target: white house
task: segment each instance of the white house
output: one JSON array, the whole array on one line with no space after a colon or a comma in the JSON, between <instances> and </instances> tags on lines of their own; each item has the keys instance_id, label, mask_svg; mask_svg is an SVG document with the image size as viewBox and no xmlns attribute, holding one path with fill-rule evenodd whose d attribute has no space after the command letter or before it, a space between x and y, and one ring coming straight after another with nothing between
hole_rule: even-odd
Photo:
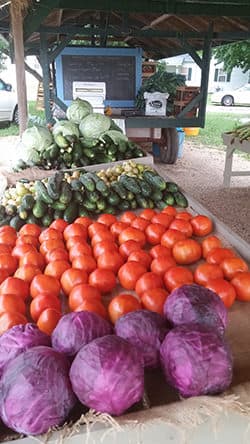
<instances>
[{"instance_id":1,"label":"white house","mask_svg":"<svg viewBox=\"0 0 250 444\"><path fill-rule=\"evenodd\" d=\"M208 91L210 92L214 92L217 90L232 89L236 89L250 82L250 70L245 73L239 68L233 68L232 73L225 73L223 70L223 63L218 63L214 57L212 57L210 65L210 69ZM189 86L199 86L201 77L201 71L198 65L194 61L189 54L185 54L165 59L164 60L166 64L166 70L169 72L175 72L182 74L186 76L186 84Z\"/></svg>"}]
</instances>

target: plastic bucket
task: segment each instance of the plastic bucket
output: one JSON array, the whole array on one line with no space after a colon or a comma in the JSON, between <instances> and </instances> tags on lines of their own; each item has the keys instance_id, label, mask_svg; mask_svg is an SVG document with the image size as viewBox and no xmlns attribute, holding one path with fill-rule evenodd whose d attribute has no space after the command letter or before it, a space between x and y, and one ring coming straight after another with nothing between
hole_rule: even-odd
<instances>
[{"instance_id":1,"label":"plastic bucket","mask_svg":"<svg viewBox=\"0 0 250 444\"><path fill-rule=\"evenodd\" d=\"M181 158L183 154L183 146L185 137L185 133L183 129L181 128L176 128L178 135L178 158ZM160 155L160 147L158 143L153 143L152 146L153 151L153 155L156 157L159 157Z\"/></svg>"},{"instance_id":2,"label":"plastic bucket","mask_svg":"<svg viewBox=\"0 0 250 444\"><path fill-rule=\"evenodd\" d=\"M188 128L184 128L184 131L187 136L195 136L199 135L199 129L201 128L197 127L190 127Z\"/></svg>"}]
</instances>

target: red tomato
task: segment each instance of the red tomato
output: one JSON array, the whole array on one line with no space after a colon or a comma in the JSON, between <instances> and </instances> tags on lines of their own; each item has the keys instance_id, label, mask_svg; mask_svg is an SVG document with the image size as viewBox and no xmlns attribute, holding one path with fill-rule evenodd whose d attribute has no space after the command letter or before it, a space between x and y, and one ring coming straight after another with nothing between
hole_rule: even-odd
<instances>
[{"instance_id":1,"label":"red tomato","mask_svg":"<svg viewBox=\"0 0 250 444\"><path fill-rule=\"evenodd\" d=\"M93 312L97 314L101 317L105 319L109 318L108 317L108 314L106 309L105 307L100 300L94 299L96 300L91 300L87 299L83 301L81 305L76 308L75 311L86 311Z\"/></svg>"},{"instance_id":2,"label":"red tomato","mask_svg":"<svg viewBox=\"0 0 250 444\"><path fill-rule=\"evenodd\" d=\"M21 267L25 265L33 265L42 270L44 269L45 265L45 260L42 254L36 251L29 251L23 255L19 260L19 267Z\"/></svg>"},{"instance_id":3,"label":"red tomato","mask_svg":"<svg viewBox=\"0 0 250 444\"><path fill-rule=\"evenodd\" d=\"M105 233L109 232L109 228L105 225L99 222L93 222L92 224L88 226L88 234L91 239L95 234L97 234Z\"/></svg>"},{"instance_id":4,"label":"red tomato","mask_svg":"<svg viewBox=\"0 0 250 444\"><path fill-rule=\"evenodd\" d=\"M118 275L119 280L122 287L128 290L134 290L136 285L137 280L144 274L145 274L147 270L145 266L142 264L136 261L130 261L121 266L119 270Z\"/></svg>"},{"instance_id":5,"label":"red tomato","mask_svg":"<svg viewBox=\"0 0 250 444\"><path fill-rule=\"evenodd\" d=\"M220 266L215 264L202 263L197 266L197 267L194 272L194 282L200 285L206 286L207 282L212 280L213 279L219 279L217 278L223 279L224 275L222 270Z\"/></svg>"},{"instance_id":6,"label":"red tomato","mask_svg":"<svg viewBox=\"0 0 250 444\"><path fill-rule=\"evenodd\" d=\"M87 229L83 224L79 224L74 222L74 223L67 225L63 232L63 236L65 240L66 241L67 241L72 237L78 236L84 240L86 240L88 235Z\"/></svg>"},{"instance_id":7,"label":"red tomato","mask_svg":"<svg viewBox=\"0 0 250 444\"><path fill-rule=\"evenodd\" d=\"M180 241L186 239L186 235L180 231L179 231L175 229L167 229L169 230L165 231L161 238L160 244L163 246L171 249L177 241Z\"/></svg>"},{"instance_id":8,"label":"red tomato","mask_svg":"<svg viewBox=\"0 0 250 444\"><path fill-rule=\"evenodd\" d=\"M143 275L137 280L135 289L136 293L140 296L146 291L155 288L163 288L163 281L161 277L155 273L151 272L147 272Z\"/></svg>"},{"instance_id":9,"label":"red tomato","mask_svg":"<svg viewBox=\"0 0 250 444\"><path fill-rule=\"evenodd\" d=\"M152 260L152 259L151 255L147 252L143 250L135 250L137 251L133 251L129 256L127 260L130 261L135 261L140 263L146 267L147 269L147 271L150 267Z\"/></svg>"},{"instance_id":10,"label":"red tomato","mask_svg":"<svg viewBox=\"0 0 250 444\"><path fill-rule=\"evenodd\" d=\"M121 255L121 254L116 251L107 251L97 257L97 267L101 269L110 270L117 274L118 271L123 264L124 263L124 259Z\"/></svg>"},{"instance_id":11,"label":"red tomato","mask_svg":"<svg viewBox=\"0 0 250 444\"><path fill-rule=\"evenodd\" d=\"M8 225L3 225L5 226L0 227L0 233L5 233L3 232L7 233L6 232L16 235L17 235L16 230L12 227Z\"/></svg>"},{"instance_id":12,"label":"red tomato","mask_svg":"<svg viewBox=\"0 0 250 444\"><path fill-rule=\"evenodd\" d=\"M125 242L129 240L133 240L139 243L142 248L144 246L146 242L146 238L144 233L140 230L132 227L127 227L129 228L125 228L120 234L118 238L118 241L120 245Z\"/></svg>"},{"instance_id":13,"label":"red tomato","mask_svg":"<svg viewBox=\"0 0 250 444\"><path fill-rule=\"evenodd\" d=\"M2 283L0 286L0 293L1 295L6 294L12 294L20 296L23 300L27 299L29 295L29 284L25 281L16 277L7 277Z\"/></svg>"},{"instance_id":14,"label":"red tomato","mask_svg":"<svg viewBox=\"0 0 250 444\"><path fill-rule=\"evenodd\" d=\"M220 264L220 266L223 271L225 278L229 280L233 279L234 276L239 272L244 272L248 271L248 266L247 264L242 258L238 257L234 257L232 258L227 258L223 260Z\"/></svg>"},{"instance_id":15,"label":"red tomato","mask_svg":"<svg viewBox=\"0 0 250 444\"><path fill-rule=\"evenodd\" d=\"M93 248L93 254L95 258L108 251L113 252L118 252L118 247L116 243L112 241L105 240L95 244Z\"/></svg>"},{"instance_id":16,"label":"red tomato","mask_svg":"<svg viewBox=\"0 0 250 444\"><path fill-rule=\"evenodd\" d=\"M78 223L84 225L86 228L93 223L92 219L86 216L82 216L78 217L75 221L75 223Z\"/></svg>"},{"instance_id":17,"label":"red tomato","mask_svg":"<svg viewBox=\"0 0 250 444\"><path fill-rule=\"evenodd\" d=\"M26 324L28 321L26 317L22 314L17 312L4 312L0 314L0 335L4 334L3 333L11 328L16 325L22 324Z\"/></svg>"},{"instance_id":18,"label":"red tomato","mask_svg":"<svg viewBox=\"0 0 250 444\"><path fill-rule=\"evenodd\" d=\"M36 251L35 247L33 245L29 244L23 244L14 247L11 253L15 258L19 259L26 253L30 251ZM2 253L0 249L0 254L4 253L3 251ZM6 251L5 255L7 253Z\"/></svg>"},{"instance_id":19,"label":"red tomato","mask_svg":"<svg viewBox=\"0 0 250 444\"><path fill-rule=\"evenodd\" d=\"M93 256L88 255L84 254L82 255L77 257L73 259L72 264L72 268L74 268L86 271L88 273L90 273L96 269L97 265L96 261L93 257Z\"/></svg>"},{"instance_id":20,"label":"red tomato","mask_svg":"<svg viewBox=\"0 0 250 444\"><path fill-rule=\"evenodd\" d=\"M156 245L160 243L162 236L165 232L166 230L165 226L158 223L150 223L146 229L145 231L147 242L151 245Z\"/></svg>"},{"instance_id":21,"label":"red tomato","mask_svg":"<svg viewBox=\"0 0 250 444\"><path fill-rule=\"evenodd\" d=\"M69 223L64 220L64 219L59 218L55 220L50 224L49 228L51 228L55 229L60 232L63 233L64 230L68 224Z\"/></svg>"},{"instance_id":22,"label":"red tomato","mask_svg":"<svg viewBox=\"0 0 250 444\"><path fill-rule=\"evenodd\" d=\"M80 236L71 236L66 242L66 248L69 250L77 244L88 245L90 249L91 248L87 242L84 237Z\"/></svg>"},{"instance_id":23,"label":"red tomato","mask_svg":"<svg viewBox=\"0 0 250 444\"><path fill-rule=\"evenodd\" d=\"M175 216L177 213L177 209L175 207L171 206L167 206L160 212L165 213L171 216Z\"/></svg>"},{"instance_id":24,"label":"red tomato","mask_svg":"<svg viewBox=\"0 0 250 444\"><path fill-rule=\"evenodd\" d=\"M154 209L148 208L144 209L140 212L140 217L150 221L155 214L157 214L157 213Z\"/></svg>"},{"instance_id":25,"label":"red tomato","mask_svg":"<svg viewBox=\"0 0 250 444\"><path fill-rule=\"evenodd\" d=\"M60 280L62 275L64 271L70 268L71 268L71 266L69 262L64 260L54 260L56 261L49 262L46 266L44 272L45 276L46 275L52 276Z\"/></svg>"},{"instance_id":26,"label":"red tomato","mask_svg":"<svg viewBox=\"0 0 250 444\"><path fill-rule=\"evenodd\" d=\"M8 245L12 247L14 247L16 242L17 236L16 232L8 231L3 231L1 232L0 233L0 244L3 244Z\"/></svg>"},{"instance_id":27,"label":"red tomato","mask_svg":"<svg viewBox=\"0 0 250 444\"><path fill-rule=\"evenodd\" d=\"M183 233L186 237L191 237L193 233L193 229L191 224L189 221L182 219L174 219L171 223L169 227L170 229L174 229L179 231Z\"/></svg>"},{"instance_id":28,"label":"red tomato","mask_svg":"<svg viewBox=\"0 0 250 444\"><path fill-rule=\"evenodd\" d=\"M33 245L36 249L40 246L39 241L37 237L29 235L21 235L17 238L16 242L16 246L22 245L24 244L28 244Z\"/></svg>"},{"instance_id":29,"label":"red tomato","mask_svg":"<svg viewBox=\"0 0 250 444\"><path fill-rule=\"evenodd\" d=\"M171 249L160 244L158 244L151 248L149 252L152 257L153 259L164 256L171 256L172 254L172 253Z\"/></svg>"},{"instance_id":30,"label":"red tomato","mask_svg":"<svg viewBox=\"0 0 250 444\"><path fill-rule=\"evenodd\" d=\"M46 263L47 263L58 260L69 261L69 255L67 251L63 248L57 248L53 250L48 252L45 257Z\"/></svg>"},{"instance_id":31,"label":"red tomato","mask_svg":"<svg viewBox=\"0 0 250 444\"><path fill-rule=\"evenodd\" d=\"M117 219L116 216L112 214L108 214L104 213L99 216L97 220L98 222L103 224L109 227L114 223L118 220Z\"/></svg>"},{"instance_id":32,"label":"red tomato","mask_svg":"<svg viewBox=\"0 0 250 444\"><path fill-rule=\"evenodd\" d=\"M236 291L236 298L241 301L250 301L250 272L238 272L233 278L231 282Z\"/></svg>"},{"instance_id":33,"label":"red tomato","mask_svg":"<svg viewBox=\"0 0 250 444\"><path fill-rule=\"evenodd\" d=\"M106 229L107 231L96 233L91 239L91 243L92 247L94 247L96 243L106 240L107 241L113 242L115 241L114 237L108 229ZM105 228L107 227L103 224L99 224L101 225Z\"/></svg>"},{"instance_id":34,"label":"red tomato","mask_svg":"<svg viewBox=\"0 0 250 444\"><path fill-rule=\"evenodd\" d=\"M16 247L15 246L13 250L12 247L10 245L0 244L0 254L12 254L13 256L13 252Z\"/></svg>"},{"instance_id":35,"label":"red tomato","mask_svg":"<svg viewBox=\"0 0 250 444\"><path fill-rule=\"evenodd\" d=\"M122 231L129 226L129 224L119 221L117 221L110 226L110 231L112 235L113 235L115 239L118 239L119 236Z\"/></svg>"},{"instance_id":36,"label":"red tomato","mask_svg":"<svg viewBox=\"0 0 250 444\"><path fill-rule=\"evenodd\" d=\"M37 321L37 326L40 330L50 336L58 323L61 317L61 312L53 308L46 308L40 315Z\"/></svg>"},{"instance_id":37,"label":"red tomato","mask_svg":"<svg viewBox=\"0 0 250 444\"><path fill-rule=\"evenodd\" d=\"M74 311L86 300L101 300L101 295L100 291L96 288L88 284L83 283L79 284L78 284L73 287L69 294L69 301L68 299L69 306L72 311Z\"/></svg>"},{"instance_id":38,"label":"red tomato","mask_svg":"<svg viewBox=\"0 0 250 444\"><path fill-rule=\"evenodd\" d=\"M130 312L137 310L141 308L141 304L140 303L136 297L130 294L120 294L113 298L109 304L108 309L109 316L112 323L115 324L116 321L122 316Z\"/></svg>"},{"instance_id":39,"label":"red tomato","mask_svg":"<svg viewBox=\"0 0 250 444\"><path fill-rule=\"evenodd\" d=\"M235 257L235 254L231 249L227 248L216 248L212 250L207 254L206 261L211 264L220 264L224 259L229 258Z\"/></svg>"},{"instance_id":40,"label":"red tomato","mask_svg":"<svg viewBox=\"0 0 250 444\"><path fill-rule=\"evenodd\" d=\"M174 266L176 266L176 262L172 256L164 256L157 258L153 259L152 263L151 264L151 271L158 275L163 276L166 271L170 268Z\"/></svg>"},{"instance_id":41,"label":"red tomato","mask_svg":"<svg viewBox=\"0 0 250 444\"><path fill-rule=\"evenodd\" d=\"M74 287L79 284L86 284L88 281L88 273L83 270L71 268L64 270L60 280L63 291L66 295L70 295L69 294Z\"/></svg>"},{"instance_id":42,"label":"red tomato","mask_svg":"<svg viewBox=\"0 0 250 444\"><path fill-rule=\"evenodd\" d=\"M136 217L131 223L131 227L138 229L142 231L145 231L146 228L149 224L151 222L146 219L141 217Z\"/></svg>"},{"instance_id":43,"label":"red tomato","mask_svg":"<svg viewBox=\"0 0 250 444\"><path fill-rule=\"evenodd\" d=\"M195 216L191 219L191 223L193 230L193 234L196 236L205 236L211 233L213 229L213 225L212 220L208 217L204 215L200 215L200 214L196 216Z\"/></svg>"},{"instance_id":44,"label":"red tomato","mask_svg":"<svg viewBox=\"0 0 250 444\"><path fill-rule=\"evenodd\" d=\"M0 313L5 312L17 312L22 314L25 315L26 311L26 306L24 301L22 297L16 294L9 294L5 293L7 294L2 294L0 297Z\"/></svg>"},{"instance_id":45,"label":"red tomato","mask_svg":"<svg viewBox=\"0 0 250 444\"><path fill-rule=\"evenodd\" d=\"M120 220L122 222L124 222L130 225L133 220L137 217L135 213L131 211L126 211L121 215Z\"/></svg>"},{"instance_id":46,"label":"red tomato","mask_svg":"<svg viewBox=\"0 0 250 444\"><path fill-rule=\"evenodd\" d=\"M218 279L214 279L207 281L205 287L215 292L222 300L227 308L230 308L234 302L236 297L236 292L232 284L222 278L216 278Z\"/></svg>"},{"instance_id":47,"label":"red tomato","mask_svg":"<svg viewBox=\"0 0 250 444\"><path fill-rule=\"evenodd\" d=\"M19 231L19 235L29 235L34 236L38 238L41 232L41 227L36 224L30 223L29 223L22 226Z\"/></svg>"},{"instance_id":48,"label":"red tomato","mask_svg":"<svg viewBox=\"0 0 250 444\"><path fill-rule=\"evenodd\" d=\"M222 247L222 243L220 239L218 237L214 236L209 236L203 240L202 241L201 246L202 244L202 249L203 257L206 258L209 252L214 249L216 248L220 248Z\"/></svg>"},{"instance_id":49,"label":"red tomato","mask_svg":"<svg viewBox=\"0 0 250 444\"><path fill-rule=\"evenodd\" d=\"M52 295L47 295L41 294L37 296L31 301L30 308L30 314L32 319L36 322L43 311L48 308L52 308L60 312L61 310L61 304L60 299Z\"/></svg>"},{"instance_id":50,"label":"red tomato","mask_svg":"<svg viewBox=\"0 0 250 444\"><path fill-rule=\"evenodd\" d=\"M142 307L148 310L159 313L161 315L163 315L163 308L168 295L168 293L165 289L161 288L154 288L144 292L141 297L141 299Z\"/></svg>"},{"instance_id":51,"label":"red tomato","mask_svg":"<svg viewBox=\"0 0 250 444\"><path fill-rule=\"evenodd\" d=\"M201 246L196 240L192 239L184 239L186 240L181 240L175 243L173 247L172 252L173 256L177 263L178 264L184 265L188 265L198 261L201 257L202 255L202 251Z\"/></svg>"},{"instance_id":52,"label":"red tomato","mask_svg":"<svg viewBox=\"0 0 250 444\"><path fill-rule=\"evenodd\" d=\"M9 275L8 271L3 269L1 270L0 268L0 285Z\"/></svg>"},{"instance_id":53,"label":"red tomato","mask_svg":"<svg viewBox=\"0 0 250 444\"><path fill-rule=\"evenodd\" d=\"M39 274L34 277L31 282L30 289L30 294L32 298L34 298L41 294L46 295L51 295L56 297L59 296L60 291L61 287L60 286L60 282L54 277L43 274Z\"/></svg>"},{"instance_id":54,"label":"red tomato","mask_svg":"<svg viewBox=\"0 0 250 444\"><path fill-rule=\"evenodd\" d=\"M191 271L188 268L180 266L175 266L177 267L173 267L166 272L163 278L164 280L165 285L168 291L172 292L171 291L185 284L192 284L193 282L193 275Z\"/></svg>"},{"instance_id":55,"label":"red tomato","mask_svg":"<svg viewBox=\"0 0 250 444\"><path fill-rule=\"evenodd\" d=\"M132 252L141 250L141 245L140 243L136 241L131 239L132 240L128 240L121 244L119 248L119 253L125 258L127 258Z\"/></svg>"},{"instance_id":56,"label":"red tomato","mask_svg":"<svg viewBox=\"0 0 250 444\"><path fill-rule=\"evenodd\" d=\"M17 268L16 273L15 271L14 277L21 279L25 281L29 284L30 284L34 277L35 276L39 274L42 274L42 271L37 267L33 265L24 265L24 266Z\"/></svg>"},{"instance_id":57,"label":"red tomato","mask_svg":"<svg viewBox=\"0 0 250 444\"><path fill-rule=\"evenodd\" d=\"M42 242L39 250L42 255L45 256L48 252L53 250L57 248L65 248L65 246L64 242L60 239L59 238L57 239L50 239Z\"/></svg>"},{"instance_id":58,"label":"red tomato","mask_svg":"<svg viewBox=\"0 0 250 444\"><path fill-rule=\"evenodd\" d=\"M97 269L92 272L89 276L89 284L93 286L98 289L101 293L106 293L110 292L115 288L116 284L116 278L115 274L111 271L109 270L105 270L97 268Z\"/></svg>"},{"instance_id":59,"label":"red tomato","mask_svg":"<svg viewBox=\"0 0 250 444\"><path fill-rule=\"evenodd\" d=\"M91 256L92 254L92 249L86 242L84 243L77 243L69 249L69 258L71 262L77 257L79 256L86 255Z\"/></svg>"},{"instance_id":60,"label":"red tomato","mask_svg":"<svg viewBox=\"0 0 250 444\"><path fill-rule=\"evenodd\" d=\"M15 270L16 271L18 264L18 262L16 258L10 254L0 254L0 270L5 270L10 275L14 274Z\"/></svg>"},{"instance_id":61,"label":"red tomato","mask_svg":"<svg viewBox=\"0 0 250 444\"><path fill-rule=\"evenodd\" d=\"M46 241L55 240L62 240L63 238L62 234L59 230L52 228L49 227L49 228L44 229L41 233L39 237L39 242L42 243Z\"/></svg>"},{"instance_id":62,"label":"red tomato","mask_svg":"<svg viewBox=\"0 0 250 444\"><path fill-rule=\"evenodd\" d=\"M194 216L190 213L186 211L179 211L181 212L177 212L175 216L176 219L183 219L188 221L192 219L193 217Z\"/></svg>"},{"instance_id":63,"label":"red tomato","mask_svg":"<svg viewBox=\"0 0 250 444\"><path fill-rule=\"evenodd\" d=\"M158 213L152 217L151 222L154 224L160 224L164 226L166 230L168 228L170 224L173 220L173 216L169 215L165 213Z\"/></svg>"}]
</instances>

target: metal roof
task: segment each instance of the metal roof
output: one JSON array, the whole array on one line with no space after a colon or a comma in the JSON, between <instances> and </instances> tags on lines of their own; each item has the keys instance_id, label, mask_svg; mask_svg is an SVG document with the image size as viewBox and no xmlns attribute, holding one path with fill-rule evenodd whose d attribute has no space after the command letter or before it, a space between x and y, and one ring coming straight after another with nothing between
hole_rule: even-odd
<instances>
[{"instance_id":1,"label":"metal roof","mask_svg":"<svg viewBox=\"0 0 250 444\"><path fill-rule=\"evenodd\" d=\"M212 39L212 45L215 46L239 40L245 40L250 38L250 0L138 0L67 0L32 0L24 21L24 30L26 53L38 53L40 49L40 32L45 34L50 47L65 38L77 40L84 40L85 44L100 46L112 45L114 40L130 46L143 48L145 57L157 59L169 57L187 52L190 45L197 50L202 49L205 36L209 34ZM4 6L0 12L0 32L7 35L9 31L9 17ZM0 5L6 3L6 0L0 0Z\"/></svg>"}]
</instances>

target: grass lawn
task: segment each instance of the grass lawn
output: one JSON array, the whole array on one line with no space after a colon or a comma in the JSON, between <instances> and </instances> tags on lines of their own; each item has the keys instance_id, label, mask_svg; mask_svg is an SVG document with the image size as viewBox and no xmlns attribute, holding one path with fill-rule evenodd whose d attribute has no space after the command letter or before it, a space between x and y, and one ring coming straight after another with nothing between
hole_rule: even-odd
<instances>
[{"instance_id":1,"label":"grass lawn","mask_svg":"<svg viewBox=\"0 0 250 444\"><path fill-rule=\"evenodd\" d=\"M0 137L11 136L18 135L19 133L18 126L12 123L9 125L5 123L1 123L0 126ZM31 121L35 118L44 119L45 116L44 111L39 111L36 108L36 104L35 100L33 103L32 101L28 103L28 107L29 119L31 119Z\"/></svg>"}]
</instances>

